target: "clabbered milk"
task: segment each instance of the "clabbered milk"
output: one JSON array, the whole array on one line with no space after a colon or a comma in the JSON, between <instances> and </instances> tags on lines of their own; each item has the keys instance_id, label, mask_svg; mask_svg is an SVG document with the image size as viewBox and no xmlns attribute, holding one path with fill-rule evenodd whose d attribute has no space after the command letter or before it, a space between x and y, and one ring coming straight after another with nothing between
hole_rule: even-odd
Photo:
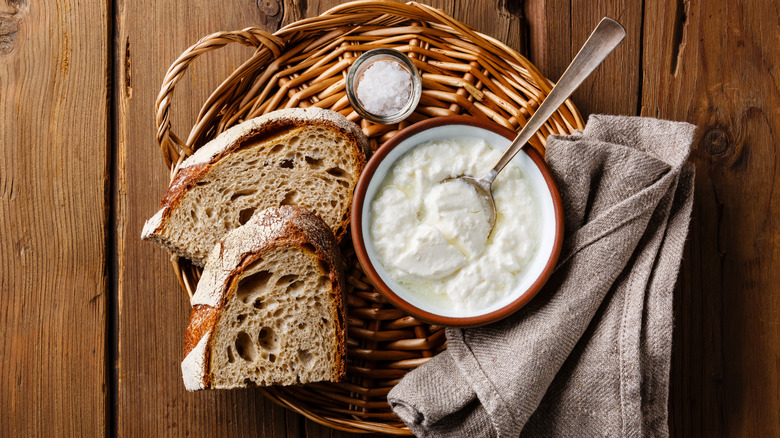
<instances>
[{"instance_id":1,"label":"clabbered milk","mask_svg":"<svg viewBox=\"0 0 780 438\"><path fill-rule=\"evenodd\" d=\"M432 141L415 147L395 162L371 203L370 225L371 237L382 264L394 279L419 295L422 300L451 309L472 312L489 306L510 293L531 260L538 246L538 204L519 167L509 164L498 176L492 187L497 211L496 225L491 232L487 213L472 186L457 180L440 183L446 178L464 175L480 176L485 174L502 154L483 140L474 138L453 138Z\"/></svg>"}]
</instances>

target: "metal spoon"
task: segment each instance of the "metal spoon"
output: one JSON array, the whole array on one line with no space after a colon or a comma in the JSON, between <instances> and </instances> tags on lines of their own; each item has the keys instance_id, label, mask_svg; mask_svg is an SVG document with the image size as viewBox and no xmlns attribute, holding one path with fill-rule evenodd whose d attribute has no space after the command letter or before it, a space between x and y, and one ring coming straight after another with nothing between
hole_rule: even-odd
<instances>
[{"instance_id":1,"label":"metal spoon","mask_svg":"<svg viewBox=\"0 0 780 438\"><path fill-rule=\"evenodd\" d=\"M609 18L603 18L580 50L549 94L519 133L505 152L488 174L481 178L464 175L446 179L440 182L460 180L472 185L483 202L487 207L491 231L495 225L496 217L496 208L492 193L492 185L497 175L527 143L536 132L554 113L565 101L620 43L626 35L625 29L616 21Z\"/></svg>"}]
</instances>

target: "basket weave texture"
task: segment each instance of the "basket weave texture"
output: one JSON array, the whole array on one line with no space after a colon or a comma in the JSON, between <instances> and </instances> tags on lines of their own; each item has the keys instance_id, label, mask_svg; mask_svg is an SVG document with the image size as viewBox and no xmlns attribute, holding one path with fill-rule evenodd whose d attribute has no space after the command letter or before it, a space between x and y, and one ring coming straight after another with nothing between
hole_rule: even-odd
<instances>
[{"instance_id":1,"label":"basket weave texture","mask_svg":"<svg viewBox=\"0 0 780 438\"><path fill-rule=\"evenodd\" d=\"M300 20L272 34L256 28L210 34L185 51L169 68L156 103L157 139L172 179L183 160L201 145L228 128L243 121L282 108L316 106L337 111L360 125L374 149L409 124L433 117L463 114L488 119L515 131L522 126L550 91L551 85L528 60L499 41L478 32L431 7L415 3L404 4L388 1L358 1L338 6L317 17ZM270 399L321 424L345 431L412 435L393 413L386 401L387 393L404 375L446 348L443 328L422 323L388 304L369 282L347 242L343 249L351 265L348 275L348 364L346 382L262 389ZM379 47L396 49L409 55L422 75L423 93L415 113L399 124L377 125L362 119L350 107L345 91L346 74L353 61L364 51ZM186 141L172 132L169 116L174 88L194 60L200 55L232 43L255 47L253 54L216 88L203 105ZM584 126L581 117L571 101L567 101L530 142L543 154L546 137L551 134L568 134ZM192 297L201 273L186 260L173 257L171 263L183 289Z\"/></svg>"}]
</instances>

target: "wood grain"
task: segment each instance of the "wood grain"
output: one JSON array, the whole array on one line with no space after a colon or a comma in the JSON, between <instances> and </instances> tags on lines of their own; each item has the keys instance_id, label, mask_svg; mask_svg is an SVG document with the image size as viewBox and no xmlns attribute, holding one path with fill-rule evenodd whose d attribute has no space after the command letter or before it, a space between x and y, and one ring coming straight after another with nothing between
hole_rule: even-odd
<instances>
[{"instance_id":1,"label":"wood grain","mask_svg":"<svg viewBox=\"0 0 780 438\"><path fill-rule=\"evenodd\" d=\"M300 18L316 15L341 2L336 0L228 0L215 12L213 1L195 0L182 5L162 0L69 1L4 0L0 5L0 285L0 315L0 436L264 436L355 437L318 425L268 402L254 390L186 394L180 380L179 364L189 309L163 250L138 238L143 223L155 210L169 179L155 142L154 100L166 69L185 48L210 32L260 25L270 31ZM780 118L778 7L768 0L660 0L656 2L561 0L428 0L430 4L521 51L526 50L548 78L557 79L599 19L605 15L618 19L629 31L626 42L573 97L583 113L640 114L695 123L700 127L693 157L697 170L694 217L678 286L670 400L670 425L673 436L780 436L780 275L775 268L780 258L777 180ZM199 60L175 92L174 130L185 134L207 93L245 58L248 49L229 47ZM107 319L107 309L113 309L115 320Z\"/></svg>"},{"instance_id":2,"label":"wood grain","mask_svg":"<svg viewBox=\"0 0 780 438\"><path fill-rule=\"evenodd\" d=\"M231 30L258 25L270 31L302 17L315 15L341 2L229 0L222 5L220 14L213 14L213 3L204 0L178 6L161 0L146 0L141 2L120 1L117 10L115 96L117 118L115 140L117 146L115 204L117 222L118 354L118 391L115 400L117 436L266 436L352 437L361 436L328 429L276 406L252 390L187 393L182 386L179 364L183 347L183 336L190 310L171 269L167 253L153 244L139 241L143 221L155 213L168 182L168 174L155 143L154 102L166 69L180 53L203 36L218 30ZM225 48L199 59L176 90L173 119L174 131L185 136L207 94L250 52L241 49ZM506 12L497 25L485 26L495 12L495 5L480 7L479 1L460 2L461 15L469 17L473 25L491 30L490 34L519 44L522 38L519 17ZM454 10L456 1L432 3Z\"/></svg>"},{"instance_id":3,"label":"wood grain","mask_svg":"<svg viewBox=\"0 0 780 438\"><path fill-rule=\"evenodd\" d=\"M688 254L683 265L682 284L675 339L671 414L671 426L676 436L780 436L780 273L776 270L780 256L779 237L780 195L773 187L779 175L777 147L780 142L780 89L780 53L777 3L769 1L666 1L648 4L645 13L644 79L642 89L642 112L646 115L688 121L699 126L699 138L693 148L697 174L693 223Z\"/></svg>"},{"instance_id":4,"label":"wood grain","mask_svg":"<svg viewBox=\"0 0 780 438\"><path fill-rule=\"evenodd\" d=\"M107 283L106 268L108 169L108 10L106 1L86 0L76 4L66 0L39 2L16 0L0 3L0 294L0 407L0 436L102 436L107 423L107 380L105 369Z\"/></svg>"},{"instance_id":5,"label":"wood grain","mask_svg":"<svg viewBox=\"0 0 780 438\"><path fill-rule=\"evenodd\" d=\"M627 34L626 38L593 74L581 85L572 98L583 115L595 113L616 114L636 114L639 98L638 92L641 74L642 21L643 13L641 2L630 0L599 2L584 0L563 1L559 0L535 0L526 2L525 12L531 21L530 30L530 58L549 79L556 81L585 42L602 17L614 18L625 27Z\"/></svg>"},{"instance_id":6,"label":"wood grain","mask_svg":"<svg viewBox=\"0 0 780 438\"><path fill-rule=\"evenodd\" d=\"M223 2L217 14L211 1L172 2L147 0L118 2L115 51L117 119L115 137L117 145L116 224L117 231L118 355L117 359L116 432L118 436L284 436L301 428L298 417L290 418L284 410L271 404L254 390L187 393L182 384L180 366L183 348L183 335L189 317L190 307L173 274L166 252L153 244L139 241L143 222L155 212L169 179L155 140L154 103L167 67L188 47L207 34L221 30L243 28L258 23L262 15L256 1L236 0ZM178 132L186 132L209 92L250 53L249 49L225 48L217 56L205 55L192 69L175 94L173 123Z\"/></svg>"},{"instance_id":7,"label":"wood grain","mask_svg":"<svg viewBox=\"0 0 780 438\"><path fill-rule=\"evenodd\" d=\"M214 2L199 0L176 4L162 0L48 0L2 0L0 4L0 363L0 436L263 436L356 437L320 426L270 403L253 390L186 394L180 381L179 362L189 309L163 250L138 239L143 221L154 212L169 179L155 143L154 100L167 67L187 47L208 33L257 25L271 31L300 18L316 15L342 2L337 0L229 0L214 8ZM769 0L681 0L592 2L585 0L427 0L429 4L528 54L549 78L557 79L602 15L618 19L629 31L626 42L573 97L583 113L637 114L687 121L700 126L693 157L697 170L694 215L676 296L669 426L673 436L780 436L780 295L778 210L780 199L773 186L778 174L780 53L777 5ZM248 49L230 47L201 59L176 90L173 119L176 132L186 132L208 92L245 57Z\"/></svg>"}]
</instances>

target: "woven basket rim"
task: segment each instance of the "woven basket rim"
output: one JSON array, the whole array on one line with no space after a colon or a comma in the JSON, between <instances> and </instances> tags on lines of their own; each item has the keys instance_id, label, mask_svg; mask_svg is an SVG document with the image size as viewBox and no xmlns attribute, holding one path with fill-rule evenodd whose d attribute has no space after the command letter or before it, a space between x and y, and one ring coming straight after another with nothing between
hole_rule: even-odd
<instances>
[{"instance_id":1,"label":"woven basket rim","mask_svg":"<svg viewBox=\"0 0 780 438\"><path fill-rule=\"evenodd\" d=\"M318 16L295 21L272 34L257 28L213 33L199 40L176 59L166 73L156 103L157 140L172 180L184 159L207 140L240 121L283 107L314 105L336 110L359 124L375 148L400 129L422 119L453 113L486 118L514 130L522 126L551 89L551 84L530 61L500 41L479 32L435 8L414 2L400 3L388 0L362 0L341 4ZM420 323L392 307L378 294L354 259L348 276L353 291L348 294L350 346L349 383L297 388L275 387L260 389L267 398L316 422L341 431L411 435L410 431L386 406L386 391L404 374L446 348L443 328ZM394 125L375 125L360 119L343 97L343 76L358 53L376 47L391 47L407 52L423 75L423 98L410 121ZM193 61L201 55L233 43L256 48L253 54L221 83L205 101L185 141L172 131L170 115L174 89ZM568 100L530 142L543 154L547 134L569 134L585 125L572 100ZM191 297L201 273L187 261L172 255L171 264L182 289Z\"/></svg>"}]
</instances>

